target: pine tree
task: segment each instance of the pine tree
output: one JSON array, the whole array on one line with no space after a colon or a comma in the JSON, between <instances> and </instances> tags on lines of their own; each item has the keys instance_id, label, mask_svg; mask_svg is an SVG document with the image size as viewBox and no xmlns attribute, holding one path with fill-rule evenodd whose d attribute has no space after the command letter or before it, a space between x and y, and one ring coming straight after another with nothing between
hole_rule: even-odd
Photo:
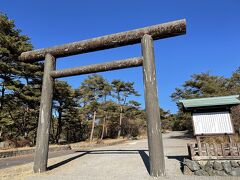
<instances>
[{"instance_id":1,"label":"pine tree","mask_svg":"<svg viewBox=\"0 0 240 180\"><path fill-rule=\"evenodd\" d=\"M132 82L126 82L119 80L113 80L111 84L112 84L113 91L115 94L114 96L117 100L117 102L119 106L120 111L119 114L119 124L118 135L118 139L121 135L122 124L123 114L124 106L125 106L127 102L127 98L131 95L139 96L138 92L135 90L133 86L135 84Z\"/></svg>"},{"instance_id":2,"label":"pine tree","mask_svg":"<svg viewBox=\"0 0 240 180\"><path fill-rule=\"evenodd\" d=\"M8 19L7 15L0 14L0 82L0 119L1 131L8 135L9 132L15 136L25 137L26 139L30 135L32 139L35 129L36 131L36 127L38 116L38 110L41 86L42 64L36 63L31 64L20 62L18 61L18 57L22 52L27 51L32 49L32 46L29 41L28 37L20 34L21 32L20 30L15 28L14 21Z\"/></svg>"},{"instance_id":3,"label":"pine tree","mask_svg":"<svg viewBox=\"0 0 240 180\"><path fill-rule=\"evenodd\" d=\"M71 114L70 112L74 110L75 107L77 107L77 104L75 98L75 93L71 86L67 83L68 82L56 80L55 82L54 89L54 94L53 99L54 105L53 103L53 108L57 118L56 131L55 138L55 142L58 144L62 133L63 127L65 125L67 126L68 122L69 123L66 118L67 115L69 119L70 117L71 119ZM62 120L64 119L63 117L65 116L65 121Z\"/></svg>"},{"instance_id":4,"label":"pine tree","mask_svg":"<svg viewBox=\"0 0 240 180\"><path fill-rule=\"evenodd\" d=\"M240 94L240 68L238 68L232 75L230 78L228 78L221 76L216 76L210 75L207 71L207 73L196 74L192 75L190 80L185 81L181 88L176 88L174 93L171 94L172 99L176 101L176 102L180 99L193 98L206 97L223 96L232 95L236 95ZM174 125L172 126L176 130L183 130L187 129L192 130L191 117L192 116L188 113L183 112L181 106L179 106L179 110L176 116L176 120ZM238 108L234 108L234 121L236 123L240 124L240 123L238 123L239 119L239 113Z\"/></svg>"}]
</instances>

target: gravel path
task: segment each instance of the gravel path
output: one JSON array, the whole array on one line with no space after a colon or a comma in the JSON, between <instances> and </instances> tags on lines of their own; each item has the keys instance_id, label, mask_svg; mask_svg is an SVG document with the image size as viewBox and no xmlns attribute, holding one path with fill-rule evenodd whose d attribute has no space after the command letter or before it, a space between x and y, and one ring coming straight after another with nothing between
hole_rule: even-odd
<instances>
[{"instance_id":1,"label":"gravel path","mask_svg":"<svg viewBox=\"0 0 240 180\"><path fill-rule=\"evenodd\" d=\"M149 176L149 170L147 140L137 140L135 141L129 141L125 143L111 146L84 151L79 151L73 154L51 159L49 162L49 171L41 174L35 174L29 173L17 179L34 180L74 180L78 179L91 180L95 179L100 180L120 180L124 179L129 180L149 180L155 179ZM186 144L193 140L185 136L184 132L172 132L163 135L164 142L164 146L167 177L159 177L158 179L202 179L235 179L232 177L207 177L185 176L182 173L180 169L180 163L187 154L187 149ZM27 164L25 168L31 169L32 164ZM5 176L6 178L13 179ZM0 175L1 177L1 170Z\"/></svg>"}]
</instances>

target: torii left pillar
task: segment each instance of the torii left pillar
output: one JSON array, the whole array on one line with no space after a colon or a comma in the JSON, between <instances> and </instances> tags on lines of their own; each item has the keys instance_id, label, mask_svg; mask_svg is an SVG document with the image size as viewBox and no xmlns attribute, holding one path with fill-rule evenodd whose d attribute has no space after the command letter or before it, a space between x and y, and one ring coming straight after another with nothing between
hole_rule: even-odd
<instances>
[{"instance_id":1,"label":"torii left pillar","mask_svg":"<svg viewBox=\"0 0 240 180\"><path fill-rule=\"evenodd\" d=\"M45 58L44 67L44 73L43 77L42 90L40 106L39 119L38 123L36 147L35 152L34 163L34 167L33 169L35 173L38 173L46 171L48 158L49 138L50 125L50 121L52 117L52 105L53 91L54 79L51 77L50 72L54 70L55 70L55 57L54 57L50 54L46 54Z\"/></svg>"}]
</instances>

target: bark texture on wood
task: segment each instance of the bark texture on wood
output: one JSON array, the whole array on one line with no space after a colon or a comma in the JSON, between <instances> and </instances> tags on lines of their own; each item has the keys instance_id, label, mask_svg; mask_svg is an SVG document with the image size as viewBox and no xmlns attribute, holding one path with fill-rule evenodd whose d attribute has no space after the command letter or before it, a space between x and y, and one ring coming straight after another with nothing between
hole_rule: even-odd
<instances>
[{"instance_id":1,"label":"bark texture on wood","mask_svg":"<svg viewBox=\"0 0 240 180\"><path fill-rule=\"evenodd\" d=\"M45 58L44 71L42 89L39 117L37 133L37 140L35 152L34 163L34 168L33 168L35 173L38 172L38 173L46 171L47 167L49 140L50 122L52 115L52 107L53 87L54 79L50 76L50 72L54 70L55 68L55 59L52 55L48 54L47 54Z\"/></svg>"},{"instance_id":2,"label":"bark texture on wood","mask_svg":"<svg viewBox=\"0 0 240 180\"><path fill-rule=\"evenodd\" d=\"M165 175L165 167L164 156L162 136L161 129L160 118L160 114L158 101L156 81L156 73L154 55L153 40L150 35L144 35L142 39L142 53L144 58L143 63L143 72L145 93L145 103L147 119L147 125L148 143L149 149L150 171L150 175L156 177Z\"/></svg>"},{"instance_id":3,"label":"bark texture on wood","mask_svg":"<svg viewBox=\"0 0 240 180\"><path fill-rule=\"evenodd\" d=\"M140 43L142 37L146 34L148 34L152 36L154 40L171 37L181 35L186 33L186 19L181 19L183 20L179 20L161 24L146 27L129 31L113 34L95 38L76 42L71 43L58 46L51 47L49 48L39 49L22 53L19 60L26 62L30 62L42 60L47 53L52 54L55 58L85 53L101 50L113 48Z\"/></svg>"},{"instance_id":4,"label":"bark texture on wood","mask_svg":"<svg viewBox=\"0 0 240 180\"><path fill-rule=\"evenodd\" d=\"M114 70L127 68L134 67L142 66L143 58L141 57L136 57L134 58L130 58L125 60L121 60L104 63L91 65L78 67L76 68L71 68L63 70L52 71L51 74L52 77L55 78L65 77L70 76L87 74L99 72L109 71Z\"/></svg>"}]
</instances>

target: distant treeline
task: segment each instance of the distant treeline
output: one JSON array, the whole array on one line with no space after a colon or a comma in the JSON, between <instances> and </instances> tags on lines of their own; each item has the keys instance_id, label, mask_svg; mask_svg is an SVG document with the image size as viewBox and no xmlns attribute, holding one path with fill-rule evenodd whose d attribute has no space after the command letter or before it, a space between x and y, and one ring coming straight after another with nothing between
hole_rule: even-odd
<instances>
[{"instance_id":1,"label":"distant treeline","mask_svg":"<svg viewBox=\"0 0 240 180\"><path fill-rule=\"evenodd\" d=\"M73 89L67 82L55 80L53 103L53 114L50 133L50 143L59 143L60 141L75 142L85 140L102 139L107 137L112 138L123 136L137 136L144 130L146 125L144 112L140 107L140 103L132 100L128 97L139 96L138 92L134 88L134 82L125 82L117 79L109 82L101 76L95 74L90 76L81 83L77 89ZM0 141L8 140L12 141L17 145L21 146L27 143L34 145L35 144L40 101L43 70L43 63L25 63L17 61L18 56L25 51L32 50L32 46L29 41L29 38L20 34L20 30L15 28L14 22L5 15L0 14L0 40L1 44L0 49L0 119Z\"/></svg>"},{"instance_id":2,"label":"distant treeline","mask_svg":"<svg viewBox=\"0 0 240 180\"><path fill-rule=\"evenodd\" d=\"M55 80L53 103L53 116L51 121L50 138L50 143L60 143L60 141L71 142L76 142L89 139L88 140L108 138L116 138L122 136L134 137L145 133L146 129L145 111L140 108L140 103L130 99L134 96L139 96L138 92L134 89L134 82L125 82L118 79L108 82L104 77L94 74L89 76L81 83L77 89L73 89L67 82ZM18 57L22 52L32 50L32 46L28 37L20 34L20 30L15 28L14 21L8 19L6 15L0 14L0 141L8 140L19 146L35 144L40 102L43 67L43 63L25 63L17 61ZM176 101L183 98L205 97L227 95L240 94L240 67L228 78L217 76L213 76L208 73L196 74L189 80L184 83L181 88L177 88L171 97ZM179 105L179 111L175 114L160 109L161 119L163 130L192 130L190 115L183 112ZM233 112L234 121L236 129L240 125L239 107L234 107Z\"/></svg>"},{"instance_id":3,"label":"distant treeline","mask_svg":"<svg viewBox=\"0 0 240 180\"><path fill-rule=\"evenodd\" d=\"M214 76L207 73L196 74L192 75L190 80L185 81L181 88L176 88L174 93L172 93L171 97L177 104L179 109L177 113L173 117L169 122L167 118L165 123L164 121L164 128L175 130L188 130L192 131L193 129L191 117L190 113L184 113L181 106L178 102L179 99L197 98L206 97L224 96L231 95L240 95L240 66L232 74L229 78L221 76ZM231 107L231 112L235 130L238 132L240 127L240 105Z\"/></svg>"}]
</instances>

